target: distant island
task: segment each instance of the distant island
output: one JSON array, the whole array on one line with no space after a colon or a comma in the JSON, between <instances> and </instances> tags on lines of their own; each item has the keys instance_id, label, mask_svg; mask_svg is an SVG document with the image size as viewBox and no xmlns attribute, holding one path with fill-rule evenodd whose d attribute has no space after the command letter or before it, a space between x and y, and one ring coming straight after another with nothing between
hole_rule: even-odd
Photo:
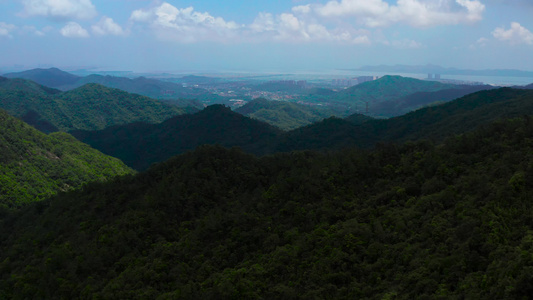
<instances>
[{"instance_id":1,"label":"distant island","mask_svg":"<svg viewBox=\"0 0 533 300\"><path fill-rule=\"evenodd\" d=\"M448 68L436 65L429 64L425 65L418 65L414 66L408 65L396 65L392 66L388 65L366 66L350 70L374 72L390 72L405 73L422 74L426 73L430 74L453 75L483 76L519 77L533 77L533 71L526 71L510 69L498 69L476 70Z\"/></svg>"}]
</instances>

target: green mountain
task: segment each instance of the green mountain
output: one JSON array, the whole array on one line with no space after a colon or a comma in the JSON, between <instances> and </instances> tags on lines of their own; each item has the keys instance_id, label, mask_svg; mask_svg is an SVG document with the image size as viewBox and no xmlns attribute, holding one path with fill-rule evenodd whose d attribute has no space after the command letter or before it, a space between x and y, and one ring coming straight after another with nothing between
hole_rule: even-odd
<instances>
[{"instance_id":1,"label":"green mountain","mask_svg":"<svg viewBox=\"0 0 533 300\"><path fill-rule=\"evenodd\" d=\"M119 160L105 155L87 145L80 142L70 135L65 133L56 133L45 135L34 128L0 110L0 208L15 208L31 202L41 200L59 192L78 188L90 181L101 180L106 180L114 176L133 173L133 171L127 167Z\"/></svg>"},{"instance_id":2,"label":"green mountain","mask_svg":"<svg viewBox=\"0 0 533 300\"><path fill-rule=\"evenodd\" d=\"M363 114L355 113L344 118L344 120L356 125L359 125L367 121L373 120L375 119L371 117Z\"/></svg>"},{"instance_id":3,"label":"green mountain","mask_svg":"<svg viewBox=\"0 0 533 300\"><path fill-rule=\"evenodd\" d=\"M109 155L119 158L132 168L139 170L144 170L154 163L166 160L173 156L193 149L204 144L216 144L228 147L239 147L253 153L264 154L268 144L272 142L274 138L281 134L281 130L262 122L241 115L222 105L212 105L195 114L177 116L159 124L134 123L126 125L110 127L99 131L71 131L76 138Z\"/></svg>"},{"instance_id":4,"label":"green mountain","mask_svg":"<svg viewBox=\"0 0 533 300\"><path fill-rule=\"evenodd\" d=\"M388 117L400 116L414 110L430 105L435 105L454 100L472 93L474 93L482 90L493 89L494 87L487 85L480 86L462 86L459 88L439 90L440 91L424 92L418 92L390 101L373 104L369 107L369 112L373 114Z\"/></svg>"},{"instance_id":5,"label":"green mountain","mask_svg":"<svg viewBox=\"0 0 533 300\"><path fill-rule=\"evenodd\" d=\"M153 163L161 161L202 144L218 144L229 147L238 146L248 152L259 155L310 149L325 151L350 147L372 148L379 143L402 142L423 139L428 139L438 142L449 136L470 131L478 127L500 119L519 117L525 114L533 114L533 91L503 88L493 90L481 91L441 105L423 108L403 116L387 119L375 119L365 120L359 116L354 116L355 121L350 118L345 120L333 117L287 132L281 132L259 121L249 119L232 112L227 108L216 106L195 115L179 116L158 125L150 125L141 123L114 127L99 131L76 131L71 133L82 141L107 154L121 159L128 165L138 170L143 170ZM216 117L210 114L215 113Z\"/></svg>"},{"instance_id":6,"label":"green mountain","mask_svg":"<svg viewBox=\"0 0 533 300\"><path fill-rule=\"evenodd\" d=\"M79 129L96 130L119 124L125 124L138 121L157 123L176 115L184 113L183 109L143 96L132 94L116 89L109 88L96 84L88 84L79 88L63 93L37 84L33 82L21 79L7 79L0 82L0 108L7 110L10 114L22 119L28 123L45 132L64 131Z\"/></svg>"},{"instance_id":7,"label":"green mountain","mask_svg":"<svg viewBox=\"0 0 533 300\"><path fill-rule=\"evenodd\" d=\"M213 94L204 89L191 87L184 87L180 84L173 83L145 77L138 77L133 79L122 77L94 75L90 75L80 79L71 85L61 87L64 90L68 90L82 86L89 83L95 83L112 88L116 88L131 93L138 94L157 99L195 99L200 101L205 100L209 100L215 102L224 100L224 98Z\"/></svg>"},{"instance_id":8,"label":"green mountain","mask_svg":"<svg viewBox=\"0 0 533 300\"><path fill-rule=\"evenodd\" d=\"M270 124L285 130L290 130L316 122L332 115L333 113L325 109L317 109L307 106L285 101L270 101L262 98L258 98L235 110L237 112L244 115Z\"/></svg>"},{"instance_id":9,"label":"green mountain","mask_svg":"<svg viewBox=\"0 0 533 300\"><path fill-rule=\"evenodd\" d=\"M278 139L278 144L270 149L272 152L311 149L337 149L349 146L355 146L367 148L382 142L403 142L422 139L429 139L438 142L451 135L464 133L483 125L500 119L513 118L528 114L533 114L533 91L505 88L481 91L441 105L427 107L395 118L370 120L359 124L354 124L346 120L332 118L294 130L285 134Z\"/></svg>"},{"instance_id":10,"label":"green mountain","mask_svg":"<svg viewBox=\"0 0 533 300\"><path fill-rule=\"evenodd\" d=\"M11 78L18 78L30 80L42 85L53 88L60 88L63 86L73 84L78 81L80 77L56 68L43 69L37 68L39 69L34 69L20 72L8 73L3 75L4 77Z\"/></svg>"},{"instance_id":11,"label":"green mountain","mask_svg":"<svg viewBox=\"0 0 533 300\"><path fill-rule=\"evenodd\" d=\"M138 94L157 99L180 99L180 105L185 101L186 106L196 107L194 103L188 103L187 99L193 100L205 101L209 103L227 103L227 99L211 93L205 89L193 87L185 87L181 84L151 78L139 77L131 79L124 77L98 75L94 74L82 77L54 68L48 69L34 69L20 72L4 74L5 77L12 78L18 78L30 80L45 86L59 89L65 91L76 89L90 83L96 83L111 88L120 89L127 92ZM193 78L203 78L194 76Z\"/></svg>"},{"instance_id":12,"label":"green mountain","mask_svg":"<svg viewBox=\"0 0 533 300\"><path fill-rule=\"evenodd\" d=\"M0 76L0 91L19 92L26 92L38 95L51 95L60 93L60 91L56 89L50 88L39 84L33 81L18 78L12 79Z\"/></svg>"},{"instance_id":13,"label":"green mountain","mask_svg":"<svg viewBox=\"0 0 533 300\"><path fill-rule=\"evenodd\" d=\"M474 132L451 138L437 147L428 142L409 143L402 146L381 145L373 151L351 150L325 154L306 151L257 158L239 151L210 146L176 157L136 176L87 186L82 190L63 194L3 218L0 225L0 298L11 299L438 299L528 299L533 293L533 264L532 191L533 158L531 154L533 122L527 117L492 124Z\"/></svg>"},{"instance_id":14,"label":"green mountain","mask_svg":"<svg viewBox=\"0 0 533 300\"><path fill-rule=\"evenodd\" d=\"M369 102L372 106L379 103L394 100L419 92L428 92L454 88L458 88L455 85L445 84L435 81L425 81L412 78L386 75L376 80L367 82L351 87L336 94L332 99L334 101L348 103L352 105L358 105L360 109L365 107L366 102Z\"/></svg>"}]
</instances>

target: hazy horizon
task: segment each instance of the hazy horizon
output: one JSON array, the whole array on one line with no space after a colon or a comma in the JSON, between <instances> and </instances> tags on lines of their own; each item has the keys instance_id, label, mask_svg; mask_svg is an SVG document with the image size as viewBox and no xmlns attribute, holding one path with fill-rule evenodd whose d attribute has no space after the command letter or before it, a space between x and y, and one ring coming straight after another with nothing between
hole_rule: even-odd
<instances>
[{"instance_id":1,"label":"hazy horizon","mask_svg":"<svg viewBox=\"0 0 533 300\"><path fill-rule=\"evenodd\" d=\"M506 1L500 0L333 0L241 1L185 0L181 1L123 0L108 1L98 0L0 0L1 9L0 14L0 71L8 71L19 66L30 68L52 66L63 69L92 68L146 72L177 70L275 71L328 70L359 67L365 65L397 64L416 65L432 64L465 69L516 69L533 71L533 59L530 54L533 49L533 2L525 0Z\"/></svg>"}]
</instances>

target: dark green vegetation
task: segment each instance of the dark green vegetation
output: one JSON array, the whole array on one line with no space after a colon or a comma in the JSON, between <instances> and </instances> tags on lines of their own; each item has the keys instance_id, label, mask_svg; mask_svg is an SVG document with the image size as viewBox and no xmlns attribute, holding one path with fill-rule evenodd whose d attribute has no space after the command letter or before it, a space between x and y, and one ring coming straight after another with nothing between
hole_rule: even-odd
<instances>
[{"instance_id":1,"label":"dark green vegetation","mask_svg":"<svg viewBox=\"0 0 533 300\"><path fill-rule=\"evenodd\" d=\"M76 138L109 155L119 158L128 165L138 170L144 170L153 163L166 160L173 156L195 148L204 144L216 144L228 147L238 146L249 152L260 154L264 154L267 148L282 131L268 124L241 115L222 105L213 105L195 114L177 116L159 124L136 123L120 126L115 126L99 131L73 131L72 133Z\"/></svg>"},{"instance_id":2,"label":"dark green vegetation","mask_svg":"<svg viewBox=\"0 0 533 300\"><path fill-rule=\"evenodd\" d=\"M283 133L266 124L240 116L221 106L217 106L192 116L179 116L159 125L137 124L112 127L102 131L86 132L72 132L76 137L105 153L120 158L128 165L139 170L148 167L151 163L163 161L174 155L178 154L202 144L220 144L228 147L237 146L248 152L259 155L271 153L310 149L321 150L340 149L353 146L369 148L380 142L405 142L410 140L427 139L438 142L451 135L467 132L479 126L500 119L511 118L533 113L533 91L503 88L494 90L481 91L438 106L427 107L405 115L389 119L369 119L360 115L354 115L346 120L332 117L314 124Z\"/></svg>"},{"instance_id":3,"label":"dark green vegetation","mask_svg":"<svg viewBox=\"0 0 533 300\"><path fill-rule=\"evenodd\" d=\"M0 107L6 110L12 115L22 119L26 122L45 132L66 131L77 129L93 130L102 129L113 125L130 123L138 121L153 123L161 122L173 116L184 113L183 109L143 96L132 94L116 89L109 88L96 84L88 84L74 90L63 92L42 86L30 81L22 79L8 79L0 77Z\"/></svg>"},{"instance_id":4,"label":"dark green vegetation","mask_svg":"<svg viewBox=\"0 0 533 300\"><path fill-rule=\"evenodd\" d=\"M236 112L270 124L285 130L290 130L316 122L333 115L333 112L323 109L315 109L311 107L285 101L271 101L259 98L254 100L235 110Z\"/></svg>"},{"instance_id":5,"label":"dark green vegetation","mask_svg":"<svg viewBox=\"0 0 533 300\"><path fill-rule=\"evenodd\" d=\"M461 86L457 88L440 90L431 92L418 92L393 100L369 105L369 112L375 115L390 117L402 115L414 110L427 106L441 104L464 96L482 90L492 89L494 87L487 85L483 86Z\"/></svg>"},{"instance_id":6,"label":"dark green vegetation","mask_svg":"<svg viewBox=\"0 0 533 300\"><path fill-rule=\"evenodd\" d=\"M45 135L34 128L0 110L0 210L7 208L17 208L30 202L41 200L59 192L77 188L91 181L108 179L114 176L132 173L133 171L117 159L107 156L80 142L67 133L56 133Z\"/></svg>"},{"instance_id":7,"label":"dark green vegetation","mask_svg":"<svg viewBox=\"0 0 533 300\"><path fill-rule=\"evenodd\" d=\"M430 142L413 142L400 146L382 144L372 151L348 150L335 153L298 152L257 158L239 151L207 146L174 158L138 175L90 185L81 190L60 195L5 217L0 225L0 298L11 299L80 298L109 299L528 299L533 293L533 189L533 121L527 117L490 124L477 131L450 138L436 147Z\"/></svg>"},{"instance_id":8,"label":"dark green vegetation","mask_svg":"<svg viewBox=\"0 0 533 300\"><path fill-rule=\"evenodd\" d=\"M527 114L533 114L533 91L504 88L492 90L481 91L441 105L424 108L395 118L370 120L357 125L342 119L332 118L288 132L280 138L272 152L311 149L338 149L349 146L355 146L367 148L373 147L377 142L404 142L412 140L427 139L438 142L451 135L467 132L481 125L490 123L496 120L517 117Z\"/></svg>"}]
</instances>

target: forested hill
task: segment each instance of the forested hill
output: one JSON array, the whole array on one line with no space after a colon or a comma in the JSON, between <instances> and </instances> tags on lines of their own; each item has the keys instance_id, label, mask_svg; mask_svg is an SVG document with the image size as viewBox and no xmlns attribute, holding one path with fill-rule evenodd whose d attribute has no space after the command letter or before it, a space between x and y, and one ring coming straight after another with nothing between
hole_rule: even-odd
<instances>
[{"instance_id":1,"label":"forested hill","mask_svg":"<svg viewBox=\"0 0 533 300\"><path fill-rule=\"evenodd\" d=\"M371 147L380 142L403 142L412 140L429 139L438 142L451 135L467 132L479 126L496 120L516 117L533 114L533 91L507 88L481 91L441 105L424 108L395 118L370 120L358 125L342 119L332 118L288 132L278 139L278 144L271 150L272 152L311 149L337 149L348 146Z\"/></svg>"},{"instance_id":2,"label":"forested hill","mask_svg":"<svg viewBox=\"0 0 533 300\"><path fill-rule=\"evenodd\" d=\"M0 91L2 92L6 91L13 92L22 92L35 94L42 95L48 95L57 94L61 92L56 89L44 86L32 81L28 80L15 78L16 79L11 79L4 77L0 77Z\"/></svg>"},{"instance_id":3,"label":"forested hill","mask_svg":"<svg viewBox=\"0 0 533 300\"><path fill-rule=\"evenodd\" d=\"M78 81L80 77L56 68L45 69L39 68L20 72L15 72L2 75L9 78L20 78L30 80L38 83L45 86L55 88L59 88L63 86L72 84Z\"/></svg>"},{"instance_id":4,"label":"forested hill","mask_svg":"<svg viewBox=\"0 0 533 300\"><path fill-rule=\"evenodd\" d=\"M409 143L402 146L379 146L374 151L348 150L335 153L298 152L257 158L234 149L206 146L172 159L136 176L119 179L108 183L92 184L79 191L63 194L4 218L0 226L0 297L8 299L64 298L143 299L497 299L528 299L533 293L533 209L531 205L533 174L532 138L533 122L527 117L492 124L471 133L448 139L443 145L435 146L428 142Z\"/></svg>"},{"instance_id":5,"label":"forested hill","mask_svg":"<svg viewBox=\"0 0 533 300\"><path fill-rule=\"evenodd\" d=\"M173 116L183 114L183 109L143 96L129 93L116 89L109 88L96 84L89 84L71 91L63 92L41 86L31 81L20 79L8 79L0 82L0 107L6 110L12 115L22 119L28 123L45 132L64 131L79 129L96 130L119 124L126 124L138 121L154 123L161 122Z\"/></svg>"},{"instance_id":6,"label":"forested hill","mask_svg":"<svg viewBox=\"0 0 533 300\"><path fill-rule=\"evenodd\" d=\"M350 147L370 148L381 142L403 142L411 140L428 139L438 142L451 135L467 132L496 120L521 116L525 114L533 114L533 91L504 88L478 92L444 104L426 108L398 117L384 120L377 119L355 122L332 117L314 124L283 133L264 123L241 116L220 105L214 106L194 115L179 116L159 125L136 124L112 127L101 131L77 131L72 133L78 138L105 153L119 158L132 167L139 170L148 167L151 163L159 162L202 144L217 144L229 147L238 146L248 152L260 155L297 150L332 150ZM216 111L216 116L210 116Z\"/></svg>"},{"instance_id":7,"label":"forested hill","mask_svg":"<svg viewBox=\"0 0 533 300\"><path fill-rule=\"evenodd\" d=\"M33 81L45 86L59 89L65 91L74 89L90 83L96 83L111 88L117 88L130 93L134 93L157 99L185 99L208 100L215 102L224 102L226 99L201 88L191 87L183 87L183 85L151 78L142 77L130 78L105 75L105 76L94 74L82 77L54 68L48 69L35 69L19 72L5 74L4 76L10 78L20 78Z\"/></svg>"},{"instance_id":8,"label":"forested hill","mask_svg":"<svg viewBox=\"0 0 533 300\"><path fill-rule=\"evenodd\" d=\"M177 116L159 124L137 123L112 127L98 131L73 131L72 133L75 137L109 155L119 158L128 165L138 170L145 169L155 162L161 162L173 156L195 148L204 144L216 144L228 147L238 146L247 151L259 154L265 154L269 146L282 131L268 124L241 115L222 105L212 105L195 114Z\"/></svg>"},{"instance_id":9,"label":"forested hill","mask_svg":"<svg viewBox=\"0 0 533 300\"><path fill-rule=\"evenodd\" d=\"M117 159L105 155L87 145L80 142L70 135L65 133L57 133L46 135L17 119L7 114L4 110L0 110L0 209L19 207L30 202L42 200L58 192L77 188L91 181L108 179L114 176L132 173L133 171Z\"/></svg>"},{"instance_id":10,"label":"forested hill","mask_svg":"<svg viewBox=\"0 0 533 300\"><path fill-rule=\"evenodd\" d=\"M363 105L367 102L371 102L373 104L395 100L408 95L418 92L427 92L455 88L459 87L455 85L445 84L435 81L425 81L407 77L386 75L376 80L362 83L342 91L333 96L332 100L348 103Z\"/></svg>"},{"instance_id":11,"label":"forested hill","mask_svg":"<svg viewBox=\"0 0 533 300\"><path fill-rule=\"evenodd\" d=\"M483 90L493 89L494 87L487 85L481 85L477 86L462 86L454 88L428 92L418 92L385 102L369 104L369 112L375 115L389 117L393 117L402 115L423 107L440 104Z\"/></svg>"},{"instance_id":12,"label":"forested hill","mask_svg":"<svg viewBox=\"0 0 533 300\"><path fill-rule=\"evenodd\" d=\"M259 98L254 100L235 110L237 112L250 117L270 124L285 130L290 130L319 121L334 114L334 113L325 109L320 110L299 104L285 101L271 101Z\"/></svg>"}]
</instances>

